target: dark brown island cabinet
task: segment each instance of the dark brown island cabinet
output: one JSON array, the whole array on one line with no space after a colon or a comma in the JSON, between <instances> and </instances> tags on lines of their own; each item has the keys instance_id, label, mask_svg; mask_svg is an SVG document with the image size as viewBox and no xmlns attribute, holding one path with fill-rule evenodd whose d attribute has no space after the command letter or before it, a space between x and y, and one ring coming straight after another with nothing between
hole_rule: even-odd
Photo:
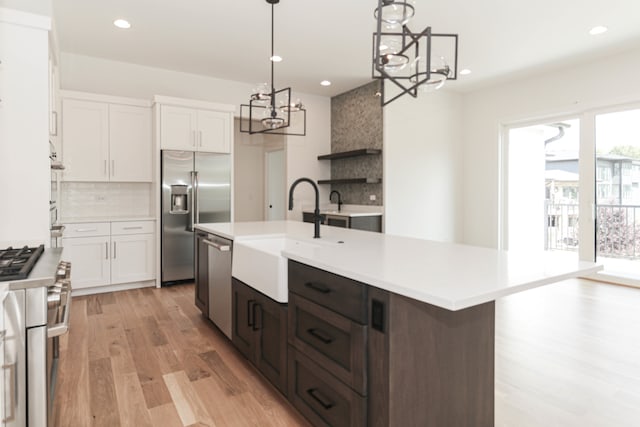
<instances>
[{"instance_id":1,"label":"dark brown island cabinet","mask_svg":"<svg viewBox=\"0 0 640 427\"><path fill-rule=\"evenodd\" d=\"M456 311L447 310L290 260L288 264L289 306L277 303L234 279L233 286L233 342L288 398L297 409L315 426L489 427L494 425L494 336L495 304L491 302ZM289 319L287 324L264 308L271 304Z\"/></svg>"},{"instance_id":2,"label":"dark brown island cabinet","mask_svg":"<svg viewBox=\"0 0 640 427\"><path fill-rule=\"evenodd\" d=\"M232 277L232 342L241 353L258 368L261 373L286 396L287 392L287 348L286 344L287 324L287 305L278 303L236 279Z\"/></svg>"}]
</instances>

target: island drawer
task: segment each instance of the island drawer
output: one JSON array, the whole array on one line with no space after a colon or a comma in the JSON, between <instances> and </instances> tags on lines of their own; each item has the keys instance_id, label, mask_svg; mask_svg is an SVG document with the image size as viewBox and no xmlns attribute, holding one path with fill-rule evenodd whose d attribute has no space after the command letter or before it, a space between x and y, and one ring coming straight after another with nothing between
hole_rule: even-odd
<instances>
[{"instance_id":1,"label":"island drawer","mask_svg":"<svg viewBox=\"0 0 640 427\"><path fill-rule=\"evenodd\" d=\"M357 323L306 299L290 293L289 298L289 324L288 337L289 343L315 362L330 372L343 382L362 395L366 395L367 388L366 373L366 326Z\"/></svg>"},{"instance_id":2,"label":"island drawer","mask_svg":"<svg viewBox=\"0 0 640 427\"><path fill-rule=\"evenodd\" d=\"M305 356L290 346L289 349L288 396L293 405L315 426L352 427L366 426L366 398L359 395Z\"/></svg>"},{"instance_id":3,"label":"island drawer","mask_svg":"<svg viewBox=\"0 0 640 427\"><path fill-rule=\"evenodd\" d=\"M367 324L367 286L359 282L290 260L288 264L288 282L290 291L307 298L319 304L345 316L361 324Z\"/></svg>"}]
</instances>

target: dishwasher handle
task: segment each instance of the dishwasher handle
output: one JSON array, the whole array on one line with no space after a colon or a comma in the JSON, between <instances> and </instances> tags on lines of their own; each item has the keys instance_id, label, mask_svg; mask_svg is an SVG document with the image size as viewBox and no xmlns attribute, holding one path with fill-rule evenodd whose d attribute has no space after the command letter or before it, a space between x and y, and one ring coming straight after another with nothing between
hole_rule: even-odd
<instances>
[{"instance_id":1,"label":"dishwasher handle","mask_svg":"<svg viewBox=\"0 0 640 427\"><path fill-rule=\"evenodd\" d=\"M220 244L213 241L207 239L203 239L203 243L204 243L209 246L214 248L221 252L227 252L231 250L231 245Z\"/></svg>"}]
</instances>

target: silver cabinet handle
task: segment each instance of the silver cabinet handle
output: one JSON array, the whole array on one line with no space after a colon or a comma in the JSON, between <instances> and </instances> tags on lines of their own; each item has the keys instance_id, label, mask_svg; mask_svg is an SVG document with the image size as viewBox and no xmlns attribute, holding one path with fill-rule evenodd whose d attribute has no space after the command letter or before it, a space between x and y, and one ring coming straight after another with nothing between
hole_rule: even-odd
<instances>
[{"instance_id":1,"label":"silver cabinet handle","mask_svg":"<svg viewBox=\"0 0 640 427\"><path fill-rule=\"evenodd\" d=\"M128 227L123 227L124 230L134 230L140 229L144 228L141 226L126 226Z\"/></svg>"},{"instance_id":2,"label":"silver cabinet handle","mask_svg":"<svg viewBox=\"0 0 640 427\"><path fill-rule=\"evenodd\" d=\"M17 363L11 363L13 364L3 365L1 369L6 369L10 370L10 388L9 393L10 413L8 416L2 419L2 424L4 425L9 422L15 420L15 408L16 404L17 384L18 379L16 373Z\"/></svg>"},{"instance_id":3,"label":"silver cabinet handle","mask_svg":"<svg viewBox=\"0 0 640 427\"><path fill-rule=\"evenodd\" d=\"M64 306L64 313L62 322L48 327L47 332L47 337L50 338L58 336L64 334L68 331L69 321L71 309L71 303L72 299L70 293L70 289L66 291L66 303Z\"/></svg>"},{"instance_id":4,"label":"silver cabinet handle","mask_svg":"<svg viewBox=\"0 0 640 427\"><path fill-rule=\"evenodd\" d=\"M105 259L108 260L109 258L109 251L108 242L105 242Z\"/></svg>"},{"instance_id":5,"label":"silver cabinet handle","mask_svg":"<svg viewBox=\"0 0 640 427\"><path fill-rule=\"evenodd\" d=\"M113 259L116 259L116 253L117 245L116 247L117 243L115 242L113 242Z\"/></svg>"},{"instance_id":6,"label":"silver cabinet handle","mask_svg":"<svg viewBox=\"0 0 640 427\"><path fill-rule=\"evenodd\" d=\"M203 243L204 243L208 246L212 247L222 252L225 252L230 251L231 247L230 245L226 245L220 244L217 243L207 239L203 239Z\"/></svg>"},{"instance_id":7,"label":"silver cabinet handle","mask_svg":"<svg viewBox=\"0 0 640 427\"><path fill-rule=\"evenodd\" d=\"M112 165L111 176L115 176L115 160L112 159Z\"/></svg>"},{"instance_id":8,"label":"silver cabinet handle","mask_svg":"<svg viewBox=\"0 0 640 427\"><path fill-rule=\"evenodd\" d=\"M203 136L201 129L199 132L199 146L202 147L203 145L203 139L202 134Z\"/></svg>"},{"instance_id":9,"label":"silver cabinet handle","mask_svg":"<svg viewBox=\"0 0 640 427\"><path fill-rule=\"evenodd\" d=\"M90 232L97 231L97 229L95 228L78 228L80 229L75 229L76 232Z\"/></svg>"}]
</instances>

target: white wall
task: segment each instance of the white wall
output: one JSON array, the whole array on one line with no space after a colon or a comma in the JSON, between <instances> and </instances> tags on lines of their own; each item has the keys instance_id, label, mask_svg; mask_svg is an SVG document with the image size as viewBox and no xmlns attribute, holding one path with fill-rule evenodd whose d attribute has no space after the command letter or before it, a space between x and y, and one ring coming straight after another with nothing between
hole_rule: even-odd
<instances>
[{"instance_id":1,"label":"white wall","mask_svg":"<svg viewBox=\"0 0 640 427\"><path fill-rule=\"evenodd\" d=\"M445 241L455 241L459 240L460 218L460 184L461 168L460 153L461 131L461 95L444 91L420 94L416 97L404 96L384 107L384 146L383 153L384 223L385 233Z\"/></svg>"},{"instance_id":2,"label":"white wall","mask_svg":"<svg viewBox=\"0 0 640 427\"><path fill-rule=\"evenodd\" d=\"M264 182L264 155L265 151L263 135L251 135L239 132L239 120L236 118L234 126L234 199L234 221L264 221L264 201L265 197Z\"/></svg>"},{"instance_id":3,"label":"white wall","mask_svg":"<svg viewBox=\"0 0 640 427\"><path fill-rule=\"evenodd\" d=\"M541 75L473 92L464 96L463 107L463 167L464 171L462 241L469 244L490 247L498 247L498 229L500 150L499 143L501 124L535 118L543 119L557 115L565 115L605 106L640 100L640 48L635 50L561 69Z\"/></svg>"},{"instance_id":4,"label":"white wall","mask_svg":"<svg viewBox=\"0 0 640 427\"><path fill-rule=\"evenodd\" d=\"M0 78L0 186L1 207L0 212L0 241L15 245L20 244L49 244L49 203L51 184L51 175L49 155L48 42L49 18L23 13L15 13L6 9L0 9L0 51L2 52ZM0 247L8 246L3 242Z\"/></svg>"},{"instance_id":5,"label":"white wall","mask_svg":"<svg viewBox=\"0 0 640 427\"><path fill-rule=\"evenodd\" d=\"M61 57L61 88L65 89L145 99L150 99L155 95L173 96L236 105L236 116L239 116L239 105L246 102L256 83L245 83L218 79L204 76L73 54L62 52ZM288 185L299 177L306 176L314 180L330 178L330 165L317 161L317 155L330 153L330 98L326 97L300 93L300 97L307 108L307 129L306 136L290 136L286 138L287 162L287 181ZM313 191L296 190L296 199L299 205L313 202ZM301 219L301 214L290 214L290 218ZM322 189L323 196L328 198L328 189Z\"/></svg>"}]
</instances>

